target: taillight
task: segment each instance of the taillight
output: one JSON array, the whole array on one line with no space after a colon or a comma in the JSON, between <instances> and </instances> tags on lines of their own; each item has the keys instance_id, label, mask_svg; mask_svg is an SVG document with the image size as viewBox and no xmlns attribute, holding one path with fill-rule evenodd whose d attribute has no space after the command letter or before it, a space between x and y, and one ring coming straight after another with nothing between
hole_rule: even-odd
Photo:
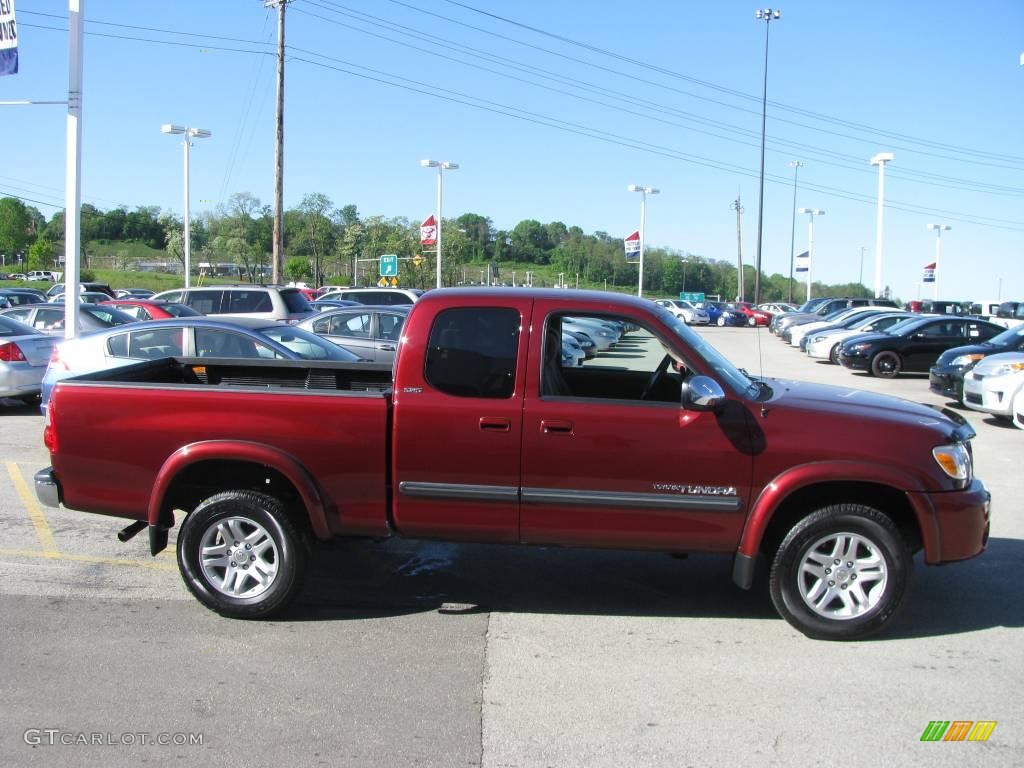
<instances>
[{"instance_id":1,"label":"taillight","mask_svg":"<svg viewBox=\"0 0 1024 768\"><path fill-rule=\"evenodd\" d=\"M20 347L14 342L5 342L0 345L0 361L7 362L26 362L26 359Z\"/></svg>"},{"instance_id":2,"label":"taillight","mask_svg":"<svg viewBox=\"0 0 1024 768\"><path fill-rule=\"evenodd\" d=\"M59 367L66 371L69 370L68 366L62 359L60 353L60 344L55 344L52 348L51 354L49 360L49 364L51 368L55 368Z\"/></svg>"},{"instance_id":3,"label":"taillight","mask_svg":"<svg viewBox=\"0 0 1024 768\"><path fill-rule=\"evenodd\" d=\"M55 399L51 397L47 406L44 422L43 442L45 446L51 454L56 454L58 446L57 433L53 422L54 406Z\"/></svg>"}]
</instances>

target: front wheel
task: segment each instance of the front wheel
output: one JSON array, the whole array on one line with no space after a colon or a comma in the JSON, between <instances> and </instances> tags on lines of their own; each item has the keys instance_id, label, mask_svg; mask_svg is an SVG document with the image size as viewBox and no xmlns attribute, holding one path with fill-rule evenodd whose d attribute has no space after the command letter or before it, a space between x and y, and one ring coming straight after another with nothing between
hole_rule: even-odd
<instances>
[{"instance_id":1,"label":"front wheel","mask_svg":"<svg viewBox=\"0 0 1024 768\"><path fill-rule=\"evenodd\" d=\"M187 516L181 527L177 547L177 558L182 578L193 595L209 608L222 615L235 618L262 618L282 610L299 591L305 571L306 551L304 538L288 517L280 501L270 496L250 491L236 490L216 494L203 502Z\"/></svg>"},{"instance_id":2,"label":"front wheel","mask_svg":"<svg viewBox=\"0 0 1024 768\"><path fill-rule=\"evenodd\" d=\"M902 366L900 357L897 353L890 351L884 351L875 355L871 362L871 371L874 376L882 378L894 378L899 375Z\"/></svg>"},{"instance_id":3,"label":"front wheel","mask_svg":"<svg viewBox=\"0 0 1024 768\"><path fill-rule=\"evenodd\" d=\"M726 325L726 321L724 316L720 315L717 320L717 324L719 327L723 327Z\"/></svg>"},{"instance_id":4,"label":"front wheel","mask_svg":"<svg viewBox=\"0 0 1024 768\"><path fill-rule=\"evenodd\" d=\"M829 360L834 364L839 364L840 343L835 343L832 347L829 354Z\"/></svg>"},{"instance_id":5,"label":"front wheel","mask_svg":"<svg viewBox=\"0 0 1024 768\"><path fill-rule=\"evenodd\" d=\"M779 614L808 637L829 640L857 640L878 632L897 615L909 591L911 562L911 553L892 520L876 509L858 504L840 504L824 507L798 522L789 532L776 553L770 575L771 598Z\"/></svg>"}]
</instances>

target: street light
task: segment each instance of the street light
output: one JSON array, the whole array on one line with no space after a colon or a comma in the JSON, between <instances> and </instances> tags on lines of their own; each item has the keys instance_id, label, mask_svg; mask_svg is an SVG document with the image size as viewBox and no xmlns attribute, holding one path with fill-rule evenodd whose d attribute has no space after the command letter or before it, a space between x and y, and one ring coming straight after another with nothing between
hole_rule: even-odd
<instances>
[{"instance_id":1,"label":"street light","mask_svg":"<svg viewBox=\"0 0 1024 768\"><path fill-rule=\"evenodd\" d=\"M813 227L815 215L824 215L826 211L822 210L809 208L799 208L799 213L804 214L809 214L808 247L808 257L806 287L807 294L806 301L810 301L811 297L812 275L813 253Z\"/></svg>"},{"instance_id":2,"label":"street light","mask_svg":"<svg viewBox=\"0 0 1024 768\"><path fill-rule=\"evenodd\" d=\"M184 150L184 232L183 237L185 288L190 288L191 263L190 226L190 183L189 179L190 167L190 147L192 138L206 138L212 136L211 131L205 129L186 127L170 124L163 124L160 132L167 134L182 134L186 137L183 142Z\"/></svg>"},{"instance_id":3,"label":"street light","mask_svg":"<svg viewBox=\"0 0 1024 768\"><path fill-rule=\"evenodd\" d=\"M941 251L941 235L942 231L948 231L952 228L948 225L933 223L929 223L927 226L928 229L935 230L936 234L936 253L934 273L933 292L933 300L937 301L938 297L939 274Z\"/></svg>"},{"instance_id":4,"label":"street light","mask_svg":"<svg viewBox=\"0 0 1024 768\"><path fill-rule=\"evenodd\" d=\"M421 167L436 167L438 172L437 181L437 223L436 250L436 288L442 288L442 217L443 195L443 170L455 170L459 168L458 164L453 162L424 159L420 161Z\"/></svg>"},{"instance_id":5,"label":"street light","mask_svg":"<svg viewBox=\"0 0 1024 768\"><path fill-rule=\"evenodd\" d=\"M634 185L628 185L627 190L631 192L642 192L640 227L639 273L638 284L638 296L642 298L643 292L644 251L645 247L645 212L646 196L659 194L660 190L648 186Z\"/></svg>"},{"instance_id":6,"label":"street light","mask_svg":"<svg viewBox=\"0 0 1024 768\"><path fill-rule=\"evenodd\" d=\"M788 164L794 168L793 201L793 209L791 225L791 250L789 279L788 300L791 305L793 301L793 278L794 256L795 232L796 201L798 169L804 165L801 161L792 161Z\"/></svg>"},{"instance_id":7,"label":"street light","mask_svg":"<svg viewBox=\"0 0 1024 768\"><path fill-rule=\"evenodd\" d=\"M762 105L762 122L760 156L760 183L755 273L755 281L754 300L755 306L761 302L760 291L763 217L764 185L764 167L767 83L768 65L768 49L770 21L780 19L781 11L777 9L766 8L756 10L755 17L756 19L765 21L765 48Z\"/></svg>"},{"instance_id":8,"label":"street light","mask_svg":"<svg viewBox=\"0 0 1024 768\"><path fill-rule=\"evenodd\" d=\"M870 164L879 166L879 174L877 204L876 231L876 251L875 260L876 264L875 275L875 297L879 299L882 295L882 279L881 275L883 251L883 220L884 198L884 174L886 163L894 159L894 154L890 152L877 153L871 158Z\"/></svg>"}]
</instances>

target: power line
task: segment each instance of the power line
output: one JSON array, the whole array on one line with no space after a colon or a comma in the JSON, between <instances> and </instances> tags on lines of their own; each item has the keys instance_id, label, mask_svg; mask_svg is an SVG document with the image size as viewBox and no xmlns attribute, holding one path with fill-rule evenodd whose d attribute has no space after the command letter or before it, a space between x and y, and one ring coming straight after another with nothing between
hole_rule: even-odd
<instances>
[{"instance_id":1,"label":"power line","mask_svg":"<svg viewBox=\"0 0 1024 768\"><path fill-rule=\"evenodd\" d=\"M635 59L507 18L475 7L457 0L443 0L450 4L553 39L654 71L748 100L759 101L759 97L703 80ZM968 153L981 157L1017 163L1024 163L1024 157L1004 155L941 143L896 132L887 131L873 127L773 101L769 102L774 107L823 121L855 128L881 136L949 150L960 153ZM429 12L399 0L388 1L425 13Z\"/></svg>"},{"instance_id":2,"label":"power line","mask_svg":"<svg viewBox=\"0 0 1024 768\"><path fill-rule=\"evenodd\" d=\"M360 12L348 13L308 0L307 4L374 26L382 28L447 49L456 48L474 52L467 55L489 61L496 60L504 66L567 84L589 92L602 93L631 104L640 103L661 114L681 116L694 121L734 133L760 138L756 132L670 108L638 97L527 65L521 65L513 60L491 54L435 36L422 35L394 23ZM505 71L496 70L454 58L307 11L296 9L303 14L348 29L436 57L611 109L745 146L758 147L759 145L716 132L708 131L593 99L514 76ZM1024 188L998 185L903 168L891 177L928 185L957 189L969 187L974 191L1001 196L1024 196ZM848 164L819 160L823 164L874 176L874 172L865 166L864 158L773 137L771 143L820 159L829 157L845 160ZM383 23L358 18L353 14L379 20ZM774 147L772 151L782 154L792 154Z\"/></svg>"},{"instance_id":3,"label":"power line","mask_svg":"<svg viewBox=\"0 0 1024 768\"><path fill-rule=\"evenodd\" d=\"M642 140L611 133L499 103L396 75L293 46L287 46L290 50L345 65L345 67L333 66L299 57L294 60L315 66L344 73L367 80L403 89L423 96L428 92L435 98L574 134L676 160L754 178L758 175L752 170L650 143ZM1024 222L924 207L898 201L886 200L885 208L920 214L941 214L952 220L988 227L1016 231L1024 231ZM266 51L254 51L136 37L87 32L91 35L136 41L199 48L213 48L219 50L266 55ZM804 187L830 196L873 205L874 198L843 190L805 183ZM789 185L788 179L773 175L766 175L766 179L773 183ZM355 69L362 69L373 74L363 74Z\"/></svg>"}]
</instances>

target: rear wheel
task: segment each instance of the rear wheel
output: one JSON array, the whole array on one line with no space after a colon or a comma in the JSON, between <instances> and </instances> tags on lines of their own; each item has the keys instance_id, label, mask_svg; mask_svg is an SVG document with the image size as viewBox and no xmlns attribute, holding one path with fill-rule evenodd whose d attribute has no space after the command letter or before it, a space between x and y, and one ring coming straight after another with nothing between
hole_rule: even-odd
<instances>
[{"instance_id":1,"label":"rear wheel","mask_svg":"<svg viewBox=\"0 0 1024 768\"><path fill-rule=\"evenodd\" d=\"M782 617L808 637L831 640L854 640L869 636L879 631L896 616L909 591L911 560L910 550L891 519L876 509L861 504L840 504L824 507L798 522L790 531L776 553L770 574L770 590L773 603Z\"/></svg>"},{"instance_id":2,"label":"rear wheel","mask_svg":"<svg viewBox=\"0 0 1024 768\"><path fill-rule=\"evenodd\" d=\"M283 609L299 591L305 571L307 553L304 538L288 517L280 501L270 496L250 491L237 490L217 494L206 500L187 516L181 527L177 548L179 569L187 587L200 602L221 615L237 618L257 618L269 616Z\"/></svg>"},{"instance_id":3,"label":"rear wheel","mask_svg":"<svg viewBox=\"0 0 1024 768\"><path fill-rule=\"evenodd\" d=\"M901 359L897 353L890 351L883 351L875 355L871 362L871 371L874 376L884 378L893 378L899 375L902 367Z\"/></svg>"},{"instance_id":4,"label":"rear wheel","mask_svg":"<svg viewBox=\"0 0 1024 768\"><path fill-rule=\"evenodd\" d=\"M719 327L723 327L727 324L726 323L724 316L720 315L717 320L717 324Z\"/></svg>"}]
</instances>

